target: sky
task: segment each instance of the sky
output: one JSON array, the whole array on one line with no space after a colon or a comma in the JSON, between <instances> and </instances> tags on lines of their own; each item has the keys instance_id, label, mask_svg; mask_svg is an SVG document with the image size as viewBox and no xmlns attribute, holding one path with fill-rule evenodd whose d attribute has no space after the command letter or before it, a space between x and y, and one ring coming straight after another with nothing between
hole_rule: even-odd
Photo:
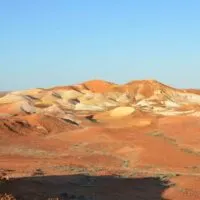
<instances>
[{"instance_id":1,"label":"sky","mask_svg":"<svg viewBox=\"0 0 200 200\"><path fill-rule=\"evenodd\" d=\"M92 79L102 79L122 84L137 79L155 79L166 84L176 87L183 88L200 88L200 0L194 0L88 0L0 0L0 90L18 90L39 87L49 87L59 85L75 84Z\"/></svg>"}]
</instances>

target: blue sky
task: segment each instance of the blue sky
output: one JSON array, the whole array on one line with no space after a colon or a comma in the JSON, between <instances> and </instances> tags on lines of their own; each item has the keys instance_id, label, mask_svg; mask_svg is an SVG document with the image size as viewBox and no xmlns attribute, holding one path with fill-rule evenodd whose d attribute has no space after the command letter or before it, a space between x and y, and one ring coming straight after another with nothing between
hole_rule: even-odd
<instances>
[{"instance_id":1,"label":"blue sky","mask_svg":"<svg viewBox=\"0 0 200 200\"><path fill-rule=\"evenodd\" d=\"M81 82L90 79L103 79L119 83L124 83L136 79L156 79L167 84L177 87L190 88L200 88L200 0L194 0L104 0L3 0L0 3L0 90L13 90L40 87L48 87L56 85L64 85Z\"/></svg>"}]
</instances>

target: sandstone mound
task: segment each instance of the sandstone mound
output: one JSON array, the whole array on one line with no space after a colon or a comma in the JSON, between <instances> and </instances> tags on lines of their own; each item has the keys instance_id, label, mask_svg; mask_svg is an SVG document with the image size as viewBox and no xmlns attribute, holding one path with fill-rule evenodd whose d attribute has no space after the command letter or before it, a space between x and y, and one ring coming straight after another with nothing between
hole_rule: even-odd
<instances>
[{"instance_id":1,"label":"sandstone mound","mask_svg":"<svg viewBox=\"0 0 200 200\"><path fill-rule=\"evenodd\" d=\"M110 111L110 116L113 117L123 117L133 114L135 112L135 108L131 107L118 107Z\"/></svg>"}]
</instances>

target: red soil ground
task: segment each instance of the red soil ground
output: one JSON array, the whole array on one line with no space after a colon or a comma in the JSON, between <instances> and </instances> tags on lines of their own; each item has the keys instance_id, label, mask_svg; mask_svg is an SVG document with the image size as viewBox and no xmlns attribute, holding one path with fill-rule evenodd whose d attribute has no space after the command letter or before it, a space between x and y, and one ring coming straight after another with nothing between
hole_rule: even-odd
<instances>
[{"instance_id":1,"label":"red soil ground","mask_svg":"<svg viewBox=\"0 0 200 200\"><path fill-rule=\"evenodd\" d=\"M159 199L163 198L170 199L196 200L200 199L200 173L199 136L200 126L199 119L194 117L159 117L148 115L145 116L140 113L138 116L119 119L98 119L98 123L91 122L84 126L78 128L70 124L64 126L61 122L51 118L46 118L37 115L21 116L20 123L18 118L6 119L1 119L0 124L1 128L0 151L0 155L2 177L9 180L3 180L3 184L0 188L0 192L12 194L17 199L38 199L48 199L58 197L58 199L63 199L62 194L67 192L69 200L71 195L76 195L96 199L128 199L131 194L132 199ZM50 131L45 134L34 134L35 129L38 125L50 127ZM7 127L15 128L15 133ZM139 123L145 120L152 123ZM87 179L86 181L82 184L82 179ZM90 183L91 179L95 181Z\"/></svg>"}]
</instances>

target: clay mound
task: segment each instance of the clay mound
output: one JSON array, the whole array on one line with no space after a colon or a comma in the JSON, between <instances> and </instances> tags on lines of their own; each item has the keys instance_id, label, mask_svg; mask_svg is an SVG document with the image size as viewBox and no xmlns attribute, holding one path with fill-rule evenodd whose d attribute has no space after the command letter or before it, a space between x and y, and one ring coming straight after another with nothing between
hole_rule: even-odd
<instances>
[{"instance_id":1,"label":"clay mound","mask_svg":"<svg viewBox=\"0 0 200 200\"><path fill-rule=\"evenodd\" d=\"M20 102L8 103L4 104L0 104L0 114L7 114L14 115L22 113L27 113L25 114L34 113L35 111L35 107L29 104L28 102L24 101L18 101Z\"/></svg>"},{"instance_id":2,"label":"clay mound","mask_svg":"<svg viewBox=\"0 0 200 200\"><path fill-rule=\"evenodd\" d=\"M111 127L120 128L126 128L147 127L151 126L156 123L157 117L153 115L150 113L143 112L139 110L136 110L132 113L128 115L124 116L114 117L109 114L113 110L97 114L94 115L94 119L95 119L100 122L105 123L109 126Z\"/></svg>"},{"instance_id":3,"label":"clay mound","mask_svg":"<svg viewBox=\"0 0 200 200\"><path fill-rule=\"evenodd\" d=\"M136 85L141 85L152 86L158 88L164 87L170 89L176 89L172 87L164 84L158 81L153 79L148 79L150 80L134 80L129 82L124 85L128 85L133 86L135 85L138 86Z\"/></svg>"},{"instance_id":4,"label":"clay mound","mask_svg":"<svg viewBox=\"0 0 200 200\"><path fill-rule=\"evenodd\" d=\"M73 121L71 120L59 119L55 117L51 116L48 116L40 114L34 114L30 115L22 115L15 117L1 117L0 120L0 137L2 136L14 134L17 135L41 135L45 134L58 133L60 132L73 130L78 128L78 124L73 123Z\"/></svg>"},{"instance_id":5,"label":"clay mound","mask_svg":"<svg viewBox=\"0 0 200 200\"><path fill-rule=\"evenodd\" d=\"M191 104L193 103L187 105L183 105L176 109L178 111L190 111L188 110L200 111L200 105L198 104Z\"/></svg>"},{"instance_id":6,"label":"clay mound","mask_svg":"<svg viewBox=\"0 0 200 200\"><path fill-rule=\"evenodd\" d=\"M19 135L29 135L33 133L35 133L36 129L29 124L26 120L23 120L19 118L1 118L0 121L0 138L1 136L10 135L14 135L12 134Z\"/></svg>"},{"instance_id":7,"label":"clay mound","mask_svg":"<svg viewBox=\"0 0 200 200\"><path fill-rule=\"evenodd\" d=\"M57 95L58 93L62 99L66 101L67 101L71 99L75 99L81 96L82 94L82 93L76 90L72 89L71 90L65 91L57 91Z\"/></svg>"},{"instance_id":8,"label":"clay mound","mask_svg":"<svg viewBox=\"0 0 200 200\"><path fill-rule=\"evenodd\" d=\"M91 91L95 93L102 93L108 91L109 91L109 90L112 86L116 85L116 84L109 82L101 80L92 80L90 81L85 82L81 85L83 85Z\"/></svg>"},{"instance_id":9,"label":"clay mound","mask_svg":"<svg viewBox=\"0 0 200 200\"><path fill-rule=\"evenodd\" d=\"M7 94L1 98L0 99L0 104L11 103L21 101L27 101L27 99L20 95L16 95L12 93L9 93Z\"/></svg>"},{"instance_id":10,"label":"clay mound","mask_svg":"<svg viewBox=\"0 0 200 200\"><path fill-rule=\"evenodd\" d=\"M16 114L20 112L20 110L19 106L17 106L13 103L6 103L4 104L0 104L0 111L1 115L8 114L12 115L15 114Z\"/></svg>"},{"instance_id":11,"label":"clay mound","mask_svg":"<svg viewBox=\"0 0 200 200\"><path fill-rule=\"evenodd\" d=\"M6 95L8 92L2 92L4 91L0 92L0 98Z\"/></svg>"},{"instance_id":12,"label":"clay mound","mask_svg":"<svg viewBox=\"0 0 200 200\"><path fill-rule=\"evenodd\" d=\"M13 95L20 95L24 96L27 95L27 96L31 95L36 96L40 96L45 90L46 89L32 88L34 89L21 90L12 92Z\"/></svg>"},{"instance_id":13,"label":"clay mound","mask_svg":"<svg viewBox=\"0 0 200 200\"><path fill-rule=\"evenodd\" d=\"M134 91L134 93L139 93L147 98L152 96L154 95L156 90L162 91L165 90L172 90L170 89L174 90L174 88L169 87L155 80L135 80L137 81L133 81L126 84L125 87L131 88L130 89L130 91Z\"/></svg>"},{"instance_id":14,"label":"clay mound","mask_svg":"<svg viewBox=\"0 0 200 200\"><path fill-rule=\"evenodd\" d=\"M126 93L135 98L139 100L142 99L151 97L154 95L158 95L166 91L177 90L173 88L163 84L155 80L135 80L123 85L117 85L111 88L110 89L111 93L112 91L115 92Z\"/></svg>"},{"instance_id":15,"label":"clay mound","mask_svg":"<svg viewBox=\"0 0 200 200\"><path fill-rule=\"evenodd\" d=\"M167 108L171 108L178 107L181 105L189 104L193 103L194 104L200 104L200 95L196 94L198 92L192 93L191 94L192 91L185 90L179 89L174 88L161 83L155 80L136 80L123 85L118 85L111 87L109 92L112 93L124 93L128 95L132 100L133 103L137 103L141 101L146 101L140 106L152 107L152 104L155 104L155 101L157 102L158 106L163 106Z\"/></svg>"},{"instance_id":16,"label":"clay mound","mask_svg":"<svg viewBox=\"0 0 200 200\"><path fill-rule=\"evenodd\" d=\"M78 125L72 122L74 121L70 120L60 119L59 118L51 116L40 114L35 114L31 115L27 115L22 118L29 122L31 125L36 127L38 131L40 131L46 134L58 133L61 132L73 130L78 128Z\"/></svg>"},{"instance_id":17,"label":"clay mound","mask_svg":"<svg viewBox=\"0 0 200 200\"><path fill-rule=\"evenodd\" d=\"M185 91L189 93L191 93L195 94L200 95L200 89L186 89Z\"/></svg>"},{"instance_id":18,"label":"clay mound","mask_svg":"<svg viewBox=\"0 0 200 200\"><path fill-rule=\"evenodd\" d=\"M78 85L74 85L62 86L58 86L47 89L44 90L47 91L62 91L62 92L70 90L75 90L77 92L81 92L83 90L87 90L89 89L85 86L87 85L81 84L76 84Z\"/></svg>"},{"instance_id":19,"label":"clay mound","mask_svg":"<svg viewBox=\"0 0 200 200\"><path fill-rule=\"evenodd\" d=\"M56 118L64 120L72 123L73 124L79 125L82 122L79 120L77 120L76 116L73 114L68 113L63 110L61 106L55 105L53 105L49 107L42 110L44 111L40 112L44 114L44 115L56 117Z\"/></svg>"},{"instance_id":20,"label":"clay mound","mask_svg":"<svg viewBox=\"0 0 200 200\"><path fill-rule=\"evenodd\" d=\"M186 111L196 110L200 104L200 96L196 90L186 90L176 89L163 84L155 80L136 80L123 85L119 85L101 80L93 80L71 86L63 86L46 89L33 89L21 91L11 92L0 98L0 115L10 114L13 115L24 113L28 114L39 113L43 113L44 110L52 106L57 105L61 106L61 110L66 111L91 111L89 112L98 111L106 111L116 107L136 107L141 110L157 114L170 115L186 114L181 112L181 110ZM179 113L173 111L177 111L180 107L180 111Z\"/></svg>"},{"instance_id":21,"label":"clay mound","mask_svg":"<svg viewBox=\"0 0 200 200\"><path fill-rule=\"evenodd\" d=\"M110 111L110 116L113 117L123 117L133 114L135 112L135 108L131 107L118 107Z\"/></svg>"},{"instance_id":22,"label":"clay mound","mask_svg":"<svg viewBox=\"0 0 200 200\"><path fill-rule=\"evenodd\" d=\"M142 95L146 98L152 97L153 96L157 96L161 98L157 100L171 100L175 101L179 99L183 100L184 99L186 100L198 98L198 95L200 95L200 90L191 89L187 89L187 90L175 88L164 84L158 81L154 80L135 80L137 81L132 81L128 83L121 87L124 87L124 91L126 90L133 93L135 95L139 94L138 93Z\"/></svg>"}]
</instances>

